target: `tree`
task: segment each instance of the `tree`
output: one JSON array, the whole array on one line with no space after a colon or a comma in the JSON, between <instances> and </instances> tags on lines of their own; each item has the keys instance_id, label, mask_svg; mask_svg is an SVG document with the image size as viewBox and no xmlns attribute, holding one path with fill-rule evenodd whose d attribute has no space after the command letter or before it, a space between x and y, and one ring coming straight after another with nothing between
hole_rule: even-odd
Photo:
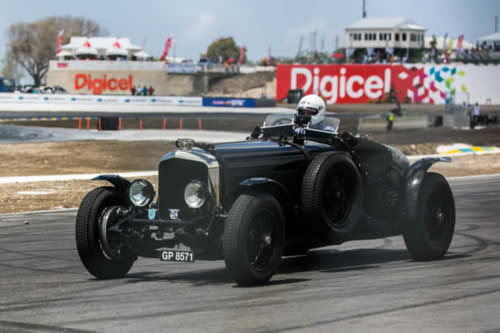
<instances>
[{"instance_id":1,"label":"tree","mask_svg":"<svg viewBox=\"0 0 500 333\"><path fill-rule=\"evenodd\" d=\"M69 37L73 35L90 37L102 35L104 32L99 25L95 21L77 17L66 16L62 17L50 17L37 21L29 23L20 23L14 24L9 27L8 34L7 59L13 59L17 65L21 66L33 79L36 86L40 85L43 81L48 70L49 60L53 58L56 54L57 40L57 35L59 31L64 30L63 43L67 43Z\"/></svg>"},{"instance_id":2,"label":"tree","mask_svg":"<svg viewBox=\"0 0 500 333\"><path fill-rule=\"evenodd\" d=\"M15 61L15 59L6 52L4 58L0 61L3 65L2 71L0 72L1 76L8 78L12 78L13 79L18 83L23 76L22 70L21 72Z\"/></svg>"},{"instance_id":3,"label":"tree","mask_svg":"<svg viewBox=\"0 0 500 333\"><path fill-rule=\"evenodd\" d=\"M208 48L206 54L211 59L218 60L221 56L224 62L230 58L233 58L236 63L239 59L240 49L232 37L225 38L220 38L211 43ZM245 62L245 58L243 62Z\"/></svg>"}]
</instances>

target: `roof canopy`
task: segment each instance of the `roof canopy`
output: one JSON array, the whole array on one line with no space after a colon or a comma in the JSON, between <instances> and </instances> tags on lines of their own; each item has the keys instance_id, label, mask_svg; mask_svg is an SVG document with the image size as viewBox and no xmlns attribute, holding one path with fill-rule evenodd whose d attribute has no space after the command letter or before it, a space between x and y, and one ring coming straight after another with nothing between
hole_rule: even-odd
<instances>
[{"instance_id":1,"label":"roof canopy","mask_svg":"<svg viewBox=\"0 0 500 333\"><path fill-rule=\"evenodd\" d=\"M487 41L485 42L492 41L500 41L500 32L498 32L493 34L492 34L479 38L479 41Z\"/></svg>"},{"instance_id":2,"label":"roof canopy","mask_svg":"<svg viewBox=\"0 0 500 333\"><path fill-rule=\"evenodd\" d=\"M427 28L417 25L413 20L406 18L391 17L387 18L365 18L357 21L352 24L345 29L400 29L419 30L423 31Z\"/></svg>"},{"instance_id":3,"label":"roof canopy","mask_svg":"<svg viewBox=\"0 0 500 333\"><path fill-rule=\"evenodd\" d=\"M117 42L120 46L120 48L126 51L140 51L142 48L131 43L128 38L106 37L71 37L70 43L63 45L61 49L74 51L79 49L85 42L89 42L93 47L101 53L105 53L107 49L108 50L112 48Z\"/></svg>"}]
</instances>

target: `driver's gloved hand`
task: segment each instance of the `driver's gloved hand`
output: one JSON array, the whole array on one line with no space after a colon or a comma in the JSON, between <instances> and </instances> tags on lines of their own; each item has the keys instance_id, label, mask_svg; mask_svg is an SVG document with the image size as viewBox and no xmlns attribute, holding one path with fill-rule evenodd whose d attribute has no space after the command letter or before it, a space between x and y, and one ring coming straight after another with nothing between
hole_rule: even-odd
<instances>
[{"instance_id":1,"label":"driver's gloved hand","mask_svg":"<svg viewBox=\"0 0 500 333\"><path fill-rule=\"evenodd\" d=\"M298 128L294 128L296 129L294 130L296 134L303 135L305 135L305 128L301 127L296 127Z\"/></svg>"}]
</instances>

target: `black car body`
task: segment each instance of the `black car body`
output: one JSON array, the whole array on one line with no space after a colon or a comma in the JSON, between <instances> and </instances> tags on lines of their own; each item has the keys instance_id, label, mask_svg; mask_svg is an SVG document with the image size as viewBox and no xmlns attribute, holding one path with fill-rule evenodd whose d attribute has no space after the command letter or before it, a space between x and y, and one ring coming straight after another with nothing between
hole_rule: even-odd
<instances>
[{"instance_id":1,"label":"black car body","mask_svg":"<svg viewBox=\"0 0 500 333\"><path fill-rule=\"evenodd\" d=\"M377 238L403 234L409 252L417 261L441 258L448 249L454 231L455 215L453 196L444 176L426 171L434 162L450 160L445 158L429 158L420 160L410 165L407 158L396 149L380 144L362 136L308 129L302 134L296 134L288 116L280 116L256 129L246 141L215 144L201 144L189 139L177 140L178 149L162 157L158 169L158 198L154 203L155 190L147 180L130 181L114 175L103 175L95 179L110 181L115 186L98 188L89 193L82 203L77 217L76 234L79 255L89 272L99 278L110 278L124 276L138 256L159 258L170 261L183 261L224 259L229 272L237 283L244 285L264 283L277 271L281 256L303 254L309 249L356 240Z\"/></svg>"}]
</instances>

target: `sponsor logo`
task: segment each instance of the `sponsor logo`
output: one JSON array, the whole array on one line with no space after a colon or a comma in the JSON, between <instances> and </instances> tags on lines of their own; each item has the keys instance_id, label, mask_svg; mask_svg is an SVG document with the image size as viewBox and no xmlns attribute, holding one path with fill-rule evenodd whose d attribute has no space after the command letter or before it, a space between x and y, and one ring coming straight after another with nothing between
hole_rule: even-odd
<instances>
[{"instance_id":1,"label":"sponsor logo","mask_svg":"<svg viewBox=\"0 0 500 333\"><path fill-rule=\"evenodd\" d=\"M93 92L93 94L99 95L104 91L117 91L115 90L128 91L133 85L133 76L129 74L127 78L108 78L106 74L101 77L97 78L93 78L91 74L76 73L74 80L74 86L75 90L79 90L86 89Z\"/></svg>"},{"instance_id":2,"label":"sponsor logo","mask_svg":"<svg viewBox=\"0 0 500 333\"><path fill-rule=\"evenodd\" d=\"M57 63L57 67L60 68L66 68L68 67L68 63Z\"/></svg>"},{"instance_id":3,"label":"sponsor logo","mask_svg":"<svg viewBox=\"0 0 500 333\"><path fill-rule=\"evenodd\" d=\"M148 216L149 220L154 220L156 217L157 209L153 208L149 208L151 209L148 209Z\"/></svg>"},{"instance_id":4,"label":"sponsor logo","mask_svg":"<svg viewBox=\"0 0 500 333\"><path fill-rule=\"evenodd\" d=\"M180 209L169 209L169 215L170 219L174 220L178 219L178 215L180 211Z\"/></svg>"},{"instance_id":5,"label":"sponsor logo","mask_svg":"<svg viewBox=\"0 0 500 333\"><path fill-rule=\"evenodd\" d=\"M426 66L415 67L400 65L278 65L276 72L277 82L277 100L286 98L289 89L303 89L305 94L317 94L323 96L329 104L338 103L365 103L371 100L377 100L385 98L391 91L395 91L399 100L409 99L415 102L423 102L427 103L444 102L457 93L466 93L467 89L464 84L459 85L456 81L459 76L464 76L464 72L453 68L444 66L437 68Z\"/></svg>"}]
</instances>

